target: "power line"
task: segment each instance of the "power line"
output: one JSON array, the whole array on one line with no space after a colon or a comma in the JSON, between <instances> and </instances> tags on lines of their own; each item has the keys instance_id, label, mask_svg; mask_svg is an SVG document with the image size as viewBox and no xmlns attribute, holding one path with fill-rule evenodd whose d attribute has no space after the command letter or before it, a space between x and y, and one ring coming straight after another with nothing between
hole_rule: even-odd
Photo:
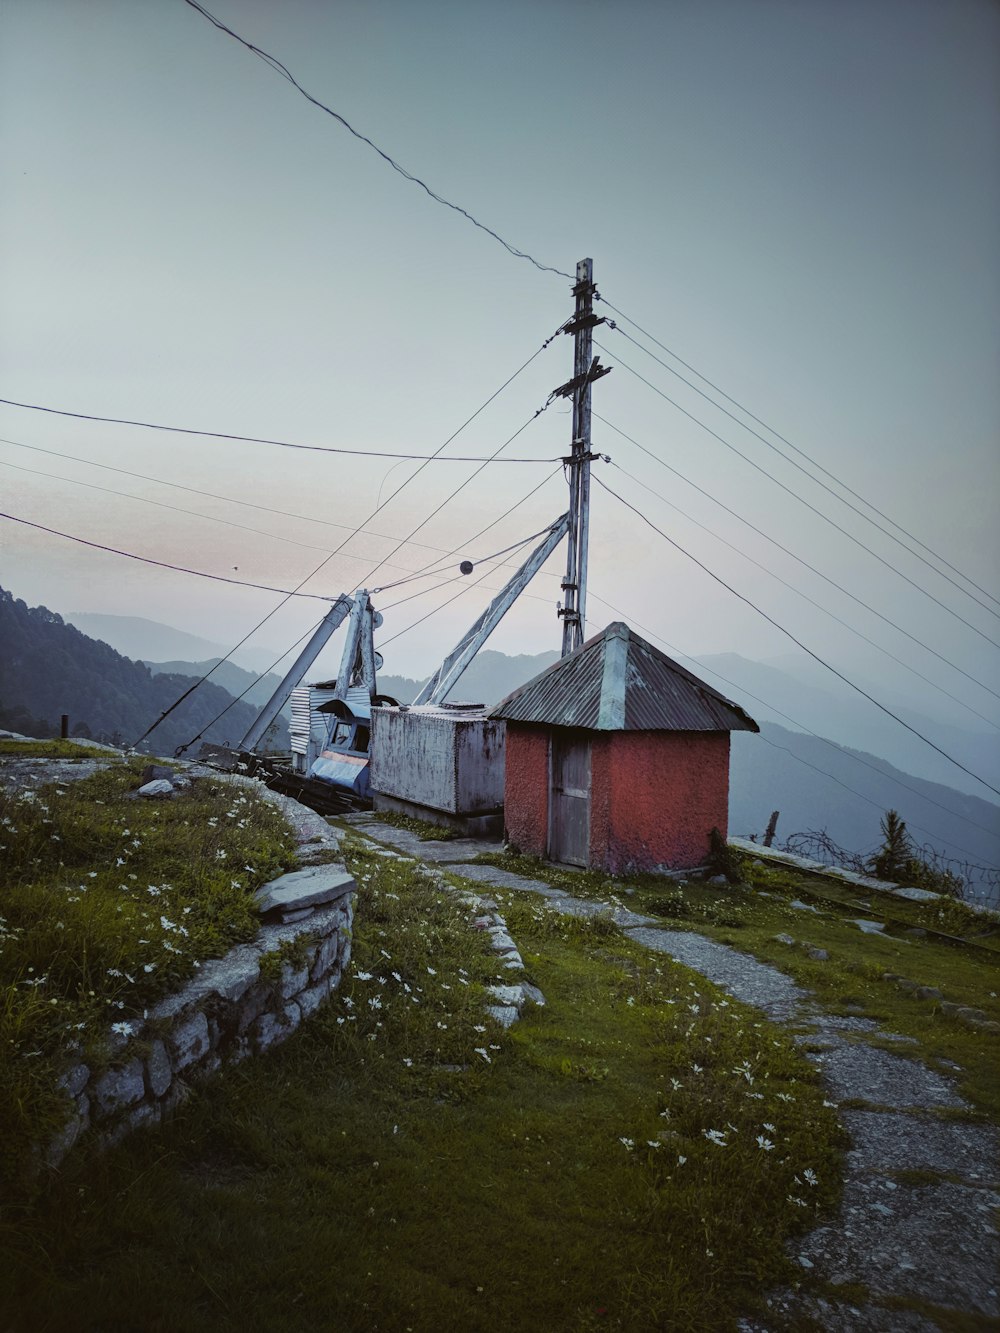
<instances>
[{"instance_id":1,"label":"power line","mask_svg":"<svg viewBox=\"0 0 1000 1333\"><path fill-rule=\"evenodd\" d=\"M594 480L640 518L653 530L672 546L696 564L715 581L760 615L811 657L886 714L968 775L1000 797L1000 790L972 771L904 720L816 653L778 622L724 580L654 524L639 510L614 491L596 476Z\"/></svg>"},{"instance_id":2,"label":"power line","mask_svg":"<svg viewBox=\"0 0 1000 1333\"><path fill-rule=\"evenodd\" d=\"M629 619L639 630L662 643L672 652L693 663L699 670L707 673L744 696L761 704L796 727L835 751L862 765L948 814L993 837L1000 837L997 831L979 823L967 816L953 810L863 758L858 752L840 745L821 735L767 701L671 644L649 628L640 624L597 594L592 594L593 598L605 606L616 616ZM952 839L939 839L951 844L968 856L976 854L953 843ZM915 824L911 825L932 837L940 836ZM821 773L835 781L841 781L825 770L816 768ZM870 798L852 788L847 787L850 791L866 800ZM792 757L805 764L793 751L787 751ZM768 744L776 745L766 737L760 735ZM877 806L884 812L885 807Z\"/></svg>"},{"instance_id":3,"label":"power line","mask_svg":"<svg viewBox=\"0 0 1000 1333\"><path fill-rule=\"evenodd\" d=\"M498 448L491 457L483 461L477 469L448 495L404 538L397 543L388 554L375 565L363 581L366 583L383 565L387 564L390 558L412 539L414 535L418 532L450 503L457 495L479 475L490 462L548 408L555 396L551 394L545 403L527 420L502 444ZM535 490L540 489L550 478L546 477ZM501 520L497 519L483 532L487 530Z\"/></svg>"},{"instance_id":4,"label":"power line","mask_svg":"<svg viewBox=\"0 0 1000 1333\"><path fill-rule=\"evenodd\" d=\"M625 331L612 322L613 329L713 406L817 485L912 556L918 559L938 576L942 578L994 617L1000 614L926 559L919 551L915 551L891 532L810 472L793 458L791 458L760 433L748 426L734 414L706 394L697 386L651 352ZM874 510L874 506L809 458L810 463L831 477L837 484Z\"/></svg>"},{"instance_id":5,"label":"power line","mask_svg":"<svg viewBox=\"0 0 1000 1333\"><path fill-rule=\"evenodd\" d=\"M308 92L295 78L283 63L239 35L214 16L196 0L184 0L222 32L231 37L288 81L307 101L333 118L357 139L365 144L405 179L418 186L435 202L458 213L479 229L487 233L514 257L526 260L542 272L550 272L574 281L573 275L540 262L529 253L516 248L492 229L477 219L465 209L436 193L421 179L407 170L364 134L355 129L344 117Z\"/></svg>"},{"instance_id":6,"label":"power line","mask_svg":"<svg viewBox=\"0 0 1000 1333\"><path fill-rule=\"evenodd\" d=\"M302 579L294 590L284 595L279 603L207 672L177 699L138 739L131 748L136 748L147 735L205 680L209 677L242 646L295 595L333 559L354 536L420 474L433 458L439 454L548 346L556 335L553 334L482 404L441 444L435 454L421 462L419 467L397 487L386 500L377 504L374 510L331 552L311 571ZM390 552L390 556L404 544L400 543ZM501 448L511 441L520 432L516 432Z\"/></svg>"},{"instance_id":7,"label":"power line","mask_svg":"<svg viewBox=\"0 0 1000 1333\"><path fill-rule=\"evenodd\" d=\"M440 450L430 455L309 445L262 437L252 437L233 433L210 431L139 420L83 413L0 398L0 404L53 415L106 424L115 424L197 437L267 445L295 450L353 457L369 457L422 462L450 462L473 463L496 460L479 456L440 456ZM500 461L515 464L557 462L557 458L511 458Z\"/></svg>"},{"instance_id":8,"label":"power line","mask_svg":"<svg viewBox=\"0 0 1000 1333\"><path fill-rule=\"evenodd\" d=\"M197 570L129 552L54 529L11 514L0 512L0 517L98 550L169 570L232 585L283 594L286 600L293 596L330 602L336 599L317 594L303 593L297 589L288 590Z\"/></svg>"},{"instance_id":9,"label":"power line","mask_svg":"<svg viewBox=\"0 0 1000 1333\"><path fill-rule=\"evenodd\" d=\"M76 455L0 437L0 442L23 449L56 457L207 498L307 523L354 532L349 525L310 515L297 513L219 493L212 492L146 474L99 462ZM407 544L425 550L434 551L442 555L448 555L446 549L415 541ZM223 523L229 522L218 517L176 507L179 512ZM158 503L146 498L108 489L107 493L148 503ZM38 471L37 475L81 485L88 485L74 479ZM263 530L247 527L247 531L276 538L283 541L294 540ZM375 532L365 528L366 535L385 540L396 540L387 534ZM327 549L310 543L298 543L318 549ZM3 460L3 466L19 466ZM33 469L21 468L29 473ZM239 528L244 525L230 524Z\"/></svg>"},{"instance_id":10,"label":"power line","mask_svg":"<svg viewBox=\"0 0 1000 1333\"><path fill-rule=\"evenodd\" d=\"M733 445L620 358L615 356L616 364L620 365L732 452L862 549L957 620L993 646L1000 649L1000 643L995 641L914 580L905 574L838 523ZM594 339L594 345L607 353L606 349Z\"/></svg>"},{"instance_id":11,"label":"power line","mask_svg":"<svg viewBox=\"0 0 1000 1333\"><path fill-rule=\"evenodd\" d=\"M379 587L371 589L372 594L379 593L427 577L431 577L444 570L432 568L436 565L442 565L453 558L453 552L446 555L443 559L434 561L422 570L411 574L407 577ZM550 530L550 528L543 529L524 538L490 555L481 556L477 559L476 564L497 560L499 557L520 549L530 541L542 536Z\"/></svg>"},{"instance_id":12,"label":"power line","mask_svg":"<svg viewBox=\"0 0 1000 1333\"><path fill-rule=\"evenodd\" d=\"M757 416L662 342L598 293L596 299L601 300L612 310L628 323L748 417L783 443L883 519L991 600L1000 604L1000 600L912 533L878 508L774 428ZM688 381L682 380L708 401L713 402L702 391ZM678 374L662 362L658 362L673 373Z\"/></svg>"},{"instance_id":13,"label":"power line","mask_svg":"<svg viewBox=\"0 0 1000 1333\"><path fill-rule=\"evenodd\" d=\"M662 467L711 501L765 540L821 579L965 678L999 700L1000 694L966 671L840 584L727 505L716 496L694 482L640 442L594 411L595 417ZM989 720L970 707L970 711L974 712L985 721Z\"/></svg>"},{"instance_id":14,"label":"power line","mask_svg":"<svg viewBox=\"0 0 1000 1333\"><path fill-rule=\"evenodd\" d=\"M743 559L757 567L818 610L900 666L969 711L995 729L1000 730L1000 725L981 714L976 710L879 644L753 557L701 522L620 466L612 462L615 468L651 495L679 513L698 528L712 536Z\"/></svg>"},{"instance_id":15,"label":"power line","mask_svg":"<svg viewBox=\"0 0 1000 1333\"><path fill-rule=\"evenodd\" d=\"M171 512L203 519L256 535L314 550L326 550L323 546L299 540L238 523L213 515L204 514L147 497L138 496L84 481L18 465L5 459L0 459L0 465L40 477L90 489L102 493L157 507Z\"/></svg>"}]
</instances>

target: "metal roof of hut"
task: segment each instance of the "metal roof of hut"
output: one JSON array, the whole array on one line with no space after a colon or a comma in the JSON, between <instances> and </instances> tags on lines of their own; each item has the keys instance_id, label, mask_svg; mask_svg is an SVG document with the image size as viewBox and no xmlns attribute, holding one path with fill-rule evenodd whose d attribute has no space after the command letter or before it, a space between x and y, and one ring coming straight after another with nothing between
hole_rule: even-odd
<instances>
[{"instance_id":1,"label":"metal roof of hut","mask_svg":"<svg viewBox=\"0 0 1000 1333\"><path fill-rule=\"evenodd\" d=\"M756 722L738 706L629 629L625 623L615 622L574 652L556 662L508 696L492 709L490 716L510 722L534 723L599 731L663 730L678 731L760 731Z\"/></svg>"}]
</instances>

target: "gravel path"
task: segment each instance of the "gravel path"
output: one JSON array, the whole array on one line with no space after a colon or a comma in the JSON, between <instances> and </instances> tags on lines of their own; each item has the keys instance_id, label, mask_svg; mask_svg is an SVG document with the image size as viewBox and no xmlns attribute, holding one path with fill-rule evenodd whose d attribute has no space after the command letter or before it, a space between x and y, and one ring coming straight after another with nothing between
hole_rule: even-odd
<instances>
[{"instance_id":1,"label":"gravel path","mask_svg":"<svg viewBox=\"0 0 1000 1333\"><path fill-rule=\"evenodd\" d=\"M995 1219L1000 1203L1000 1132L953 1117L968 1107L949 1080L917 1060L868 1044L867 1037L896 1040L904 1049L908 1039L881 1030L873 1020L825 1015L807 992L774 967L692 932L671 930L616 905L572 897L556 887L467 860L497 845L472 841L423 842L414 835L363 815L349 819L369 836L410 856L440 865L483 886L540 893L558 910L577 917L603 912L612 916L631 939L690 967L777 1022L809 1029L796 1035L820 1070L833 1101L847 1103L840 1116L853 1144L846 1158L844 1199L837 1218L797 1241L792 1252L807 1279L821 1279L825 1294L794 1287L769 1295L773 1321L741 1321L741 1333L770 1333L799 1328L810 1320L829 1333L933 1333L971 1315L976 1327L1000 1326L1000 1242ZM868 1290L866 1299L837 1298L837 1287ZM890 1308L894 1298L922 1305L920 1312ZM922 1173L895 1180L894 1172Z\"/></svg>"}]
</instances>

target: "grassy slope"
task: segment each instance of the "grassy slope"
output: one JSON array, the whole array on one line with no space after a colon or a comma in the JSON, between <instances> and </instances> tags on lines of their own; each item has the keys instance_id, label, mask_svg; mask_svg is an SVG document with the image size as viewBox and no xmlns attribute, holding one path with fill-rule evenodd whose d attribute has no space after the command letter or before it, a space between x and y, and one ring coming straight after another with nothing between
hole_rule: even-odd
<instances>
[{"instance_id":1,"label":"grassy slope","mask_svg":"<svg viewBox=\"0 0 1000 1333\"><path fill-rule=\"evenodd\" d=\"M530 858L501 855L482 858L518 873L561 882L577 896L619 900L633 910L659 916L667 928L694 930L769 962L815 993L819 1007L837 1013L861 1011L893 1032L916 1038L915 1052L932 1064L942 1061L960 1064L959 1089L983 1115L1000 1124L1000 1066L997 1036L975 1030L942 1013L936 999L915 999L883 976L895 974L940 990L945 1000L983 1010L989 1020L1000 1021L1000 938L991 919L979 916L950 901L922 904L864 893L829 878L775 866L745 865L747 888L690 883L677 890L652 876L612 882L593 872L553 871ZM887 921L887 914L900 923L881 934L862 934L854 918ZM975 940L976 949L906 932L929 929ZM809 957L807 945L828 951L825 962ZM791 907L793 900L818 908L815 912ZM793 937L793 946L777 940L779 934Z\"/></svg>"},{"instance_id":2,"label":"grassy slope","mask_svg":"<svg viewBox=\"0 0 1000 1333\"><path fill-rule=\"evenodd\" d=\"M765 1286L789 1276L781 1240L813 1222L837 1198L840 1133L806 1062L782 1034L685 969L647 954L607 924L565 921L533 897L513 896L503 906L528 966L549 1001L505 1034L483 1016L482 984L498 976L497 961L451 897L419 870L355 850L349 860L361 886L354 965L337 998L282 1050L239 1066L200 1090L166 1130L140 1135L95 1163L73 1155L32 1212L6 1217L3 1275L9 1289L0 1310L18 1329L323 1330L726 1329Z\"/></svg>"}]
</instances>

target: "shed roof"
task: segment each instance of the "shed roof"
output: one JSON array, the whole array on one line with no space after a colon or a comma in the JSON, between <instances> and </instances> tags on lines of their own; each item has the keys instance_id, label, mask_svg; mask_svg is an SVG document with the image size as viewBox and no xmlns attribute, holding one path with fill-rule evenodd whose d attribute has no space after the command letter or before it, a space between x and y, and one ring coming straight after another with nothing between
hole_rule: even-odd
<instances>
[{"instance_id":1,"label":"shed roof","mask_svg":"<svg viewBox=\"0 0 1000 1333\"><path fill-rule=\"evenodd\" d=\"M706 731L760 730L748 713L629 629L623 622L615 622L574 652L556 662L501 701L489 715L510 722L535 723L600 731L641 730Z\"/></svg>"}]
</instances>

